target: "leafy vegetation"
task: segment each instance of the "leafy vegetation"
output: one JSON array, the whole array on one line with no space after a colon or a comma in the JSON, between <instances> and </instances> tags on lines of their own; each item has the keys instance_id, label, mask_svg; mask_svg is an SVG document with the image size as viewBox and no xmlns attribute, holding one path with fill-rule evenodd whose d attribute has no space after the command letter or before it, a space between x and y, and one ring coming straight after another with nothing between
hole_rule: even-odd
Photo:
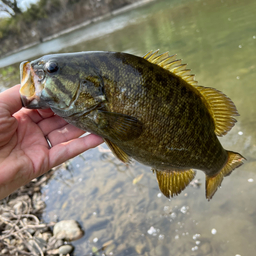
<instances>
[{"instance_id":1,"label":"leafy vegetation","mask_svg":"<svg viewBox=\"0 0 256 256\"><path fill-rule=\"evenodd\" d=\"M1 0L0 3L0 11L7 13L11 16L13 17L16 16L16 15L21 13L21 9L19 8L16 0Z\"/></svg>"},{"instance_id":2,"label":"leafy vegetation","mask_svg":"<svg viewBox=\"0 0 256 256\"><path fill-rule=\"evenodd\" d=\"M136 1L137 0L100 0L96 1L90 0L40 0L35 4L31 4L29 8L24 12L18 11L10 6L6 8L7 2L12 3L17 6L16 0L7 0L3 1L0 1L0 10L4 11L3 8L5 7L11 16L10 18L4 18L0 19L0 57L14 50L26 45L36 42L42 42L44 38L52 35L64 29L71 27L80 23L111 11ZM4 1L6 5L2 5Z\"/></svg>"},{"instance_id":3,"label":"leafy vegetation","mask_svg":"<svg viewBox=\"0 0 256 256\"><path fill-rule=\"evenodd\" d=\"M3 90L8 88L14 85L19 83L19 64L13 64L15 65L5 67L0 69L0 92Z\"/></svg>"}]
</instances>

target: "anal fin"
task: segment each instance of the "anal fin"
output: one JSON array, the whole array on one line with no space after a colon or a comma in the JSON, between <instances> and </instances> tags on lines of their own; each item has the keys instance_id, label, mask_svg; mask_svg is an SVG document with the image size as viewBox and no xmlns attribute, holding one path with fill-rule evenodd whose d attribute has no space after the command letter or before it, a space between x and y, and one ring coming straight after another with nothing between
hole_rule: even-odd
<instances>
[{"instance_id":1,"label":"anal fin","mask_svg":"<svg viewBox=\"0 0 256 256\"><path fill-rule=\"evenodd\" d=\"M107 145L114 155L121 161L125 163L129 163L131 160L129 156L122 150L116 145L109 140L105 138L104 140Z\"/></svg>"},{"instance_id":2,"label":"anal fin","mask_svg":"<svg viewBox=\"0 0 256 256\"><path fill-rule=\"evenodd\" d=\"M234 169L237 168L242 165L245 158L238 153L230 151L227 151L228 155L228 159L226 164L224 166L219 172L218 174L212 177L208 176L206 176L206 197L208 200L209 201L213 196L217 190L221 185L223 178L231 174Z\"/></svg>"},{"instance_id":3,"label":"anal fin","mask_svg":"<svg viewBox=\"0 0 256 256\"><path fill-rule=\"evenodd\" d=\"M170 170L163 171L153 170L153 172L156 172L156 175L159 186L159 188L164 195L168 198L172 197L181 193L189 184L193 179L195 176L196 172L192 170L180 171L168 171Z\"/></svg>"}]
</instances>

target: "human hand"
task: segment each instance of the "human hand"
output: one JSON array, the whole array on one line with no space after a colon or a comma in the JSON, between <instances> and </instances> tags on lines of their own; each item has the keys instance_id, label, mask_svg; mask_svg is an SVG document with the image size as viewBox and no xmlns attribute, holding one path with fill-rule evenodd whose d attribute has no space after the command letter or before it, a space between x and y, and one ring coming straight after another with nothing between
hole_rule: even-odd
<instances>
[{"instance_id":1,"label":"human hand","mask_svg":"<svg viewBox=\"0 0 256 256\"><path fill-rule=\"evenodd\" d=\"M20 85L17 85L0 94L0 199L4 198L21 186L26 184L33 179L45 173L53 167L58 165L75 156L91 148L95 147L103 142L102 138L92 134L79 138L85 132L68 123L63 119L53 113L50 109L42 110L34 110L22 108L22 105L19 92ZM50 149L45 137L47 135L52 145Z\"/></svg>"}]
</instances>

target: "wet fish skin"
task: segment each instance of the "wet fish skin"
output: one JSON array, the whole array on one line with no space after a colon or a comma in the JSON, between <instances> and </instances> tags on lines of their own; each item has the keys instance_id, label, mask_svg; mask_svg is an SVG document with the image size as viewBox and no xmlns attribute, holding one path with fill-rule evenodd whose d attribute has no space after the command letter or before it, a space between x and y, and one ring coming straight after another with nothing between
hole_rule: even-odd
<instances>
[{"instance_id":1,"label":"wet fish skin","mask_svg":"<svg viewBox=\"0 0 256 256\"><path fill-rule=\"evenodd\" d=\"M204 170L208 175L215 174L225 163L227 156L214 133L214 124L205 106L193 89L188 87L183 80L161 68L141 58L121 53L93 53L84 56L86 59L83 73L79 72L79 83L86 78L87 82L97 83L99 88L104 88L104 93L107 100L99 106L110 112L123 114L137 118L144 126L143 132L136 140L131 143L129 138L122 137L123 141L113 138L100 129L94 121L95 113L97 116L97 110L90 112L89 116L85 115L78 118L69 117L70 111L61 111L52 106L53 111L63 117L69 122L81 128L97 134L110 140L118 145L121 149L125 147L125 152L137 160L156 169L176 168L181 169L191 167ZM75 81L76 73L72 74L71 70L77 70L82 66L83 58L73 63L64 57L63 63L69 63L69 69L64 71L69 75L56 77L54 83L64 95L69 95L69 101L74 97L74 90L67 91L66 87L70 88L69 84L64 88L67 80ZM71 111L75 113L85 109L96 107L97 103L93 100L91 88L86 87L89 91L88 97L79 97L75 106ZM51 85L52 91L56 88ZM197 161L202 155L201 161ZM97 80L100 76L101 81Z\"/></svg>"},{"instance_id":2,"label":"wet fish skin","mask_svg":"<svg viewBox=\"0 0 256 256\"><path fill-rule=\"evenodd\" d=\"M208 105L207 100L198 89L175 72L171 72L160 66L161 62L155 64L147 59L124 53L106 52L82 52L84 53L48 55L30 63L31 70L44 70L45 76L43 81L44 89L38 91L39 101L48 106L57 114L69 122L80 128L102 136L115 154L124 162L128 162L131 157L142 163L151 167L159 172L158 179L164 179L165 194L173 196L169 189L174 186L169 182L176 182L179 173L186 174L190 168L203 170L207 177L214 177L218 175L228 162L231 154L222 147L216 135L216 123L211 114L212 109ZM46 63L54 63L58 65L57 72L50 73L45 70ZM242 164L243 157L237 154L236 167ZM35 71L34 84L42 84L37 79ZM186 183L193 178L193 174L189 173ZM232 115L238 115L235 106ZM29 98L20 91L23 99ZM219 184L227 173L218 180ZM21 87L33 86L29 83ZM216 190L210 194L208 198L212 197ZM20 69L24 70L22 64ZM163 178L161 173L165 173ZM186 179L182 176L182 180Z\"/></svg>"}]
</instances>

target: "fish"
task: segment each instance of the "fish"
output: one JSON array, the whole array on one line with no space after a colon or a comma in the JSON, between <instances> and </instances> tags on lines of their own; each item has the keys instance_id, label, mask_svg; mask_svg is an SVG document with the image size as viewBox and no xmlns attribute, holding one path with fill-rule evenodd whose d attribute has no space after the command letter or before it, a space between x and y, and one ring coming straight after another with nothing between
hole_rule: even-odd
<instances>
[{"instance_id":1,"label":"fish","mask_svg":"<svg viewBox=\"0 0 256 256\"><path fill-rule=\"evenodd\" d=\"M175 55L171 55L167 52L160 54L158 50L149 52L141 57L122 52L114 52L94 51L71 53L50 54L30 62L24 61L20 64L21 82L20 93L23 106L30 109L41 109L48 108L71 124L81 129L102 137L109 148L118 159L125 163L129 163L133 159L147 166L151 167L156 176L160 190L168 199L177 195L186 188L196 175L196 170L203 171L206 176L205 183L206 199L211 199L226 176L230 175L234 169L242 165L246 159L241 154L223 149L218 137L227 134L236 123L235 117L239 115L234 103L225 94L214 88L199 86L189 68Z\"/></svg>"}]
</instances>

